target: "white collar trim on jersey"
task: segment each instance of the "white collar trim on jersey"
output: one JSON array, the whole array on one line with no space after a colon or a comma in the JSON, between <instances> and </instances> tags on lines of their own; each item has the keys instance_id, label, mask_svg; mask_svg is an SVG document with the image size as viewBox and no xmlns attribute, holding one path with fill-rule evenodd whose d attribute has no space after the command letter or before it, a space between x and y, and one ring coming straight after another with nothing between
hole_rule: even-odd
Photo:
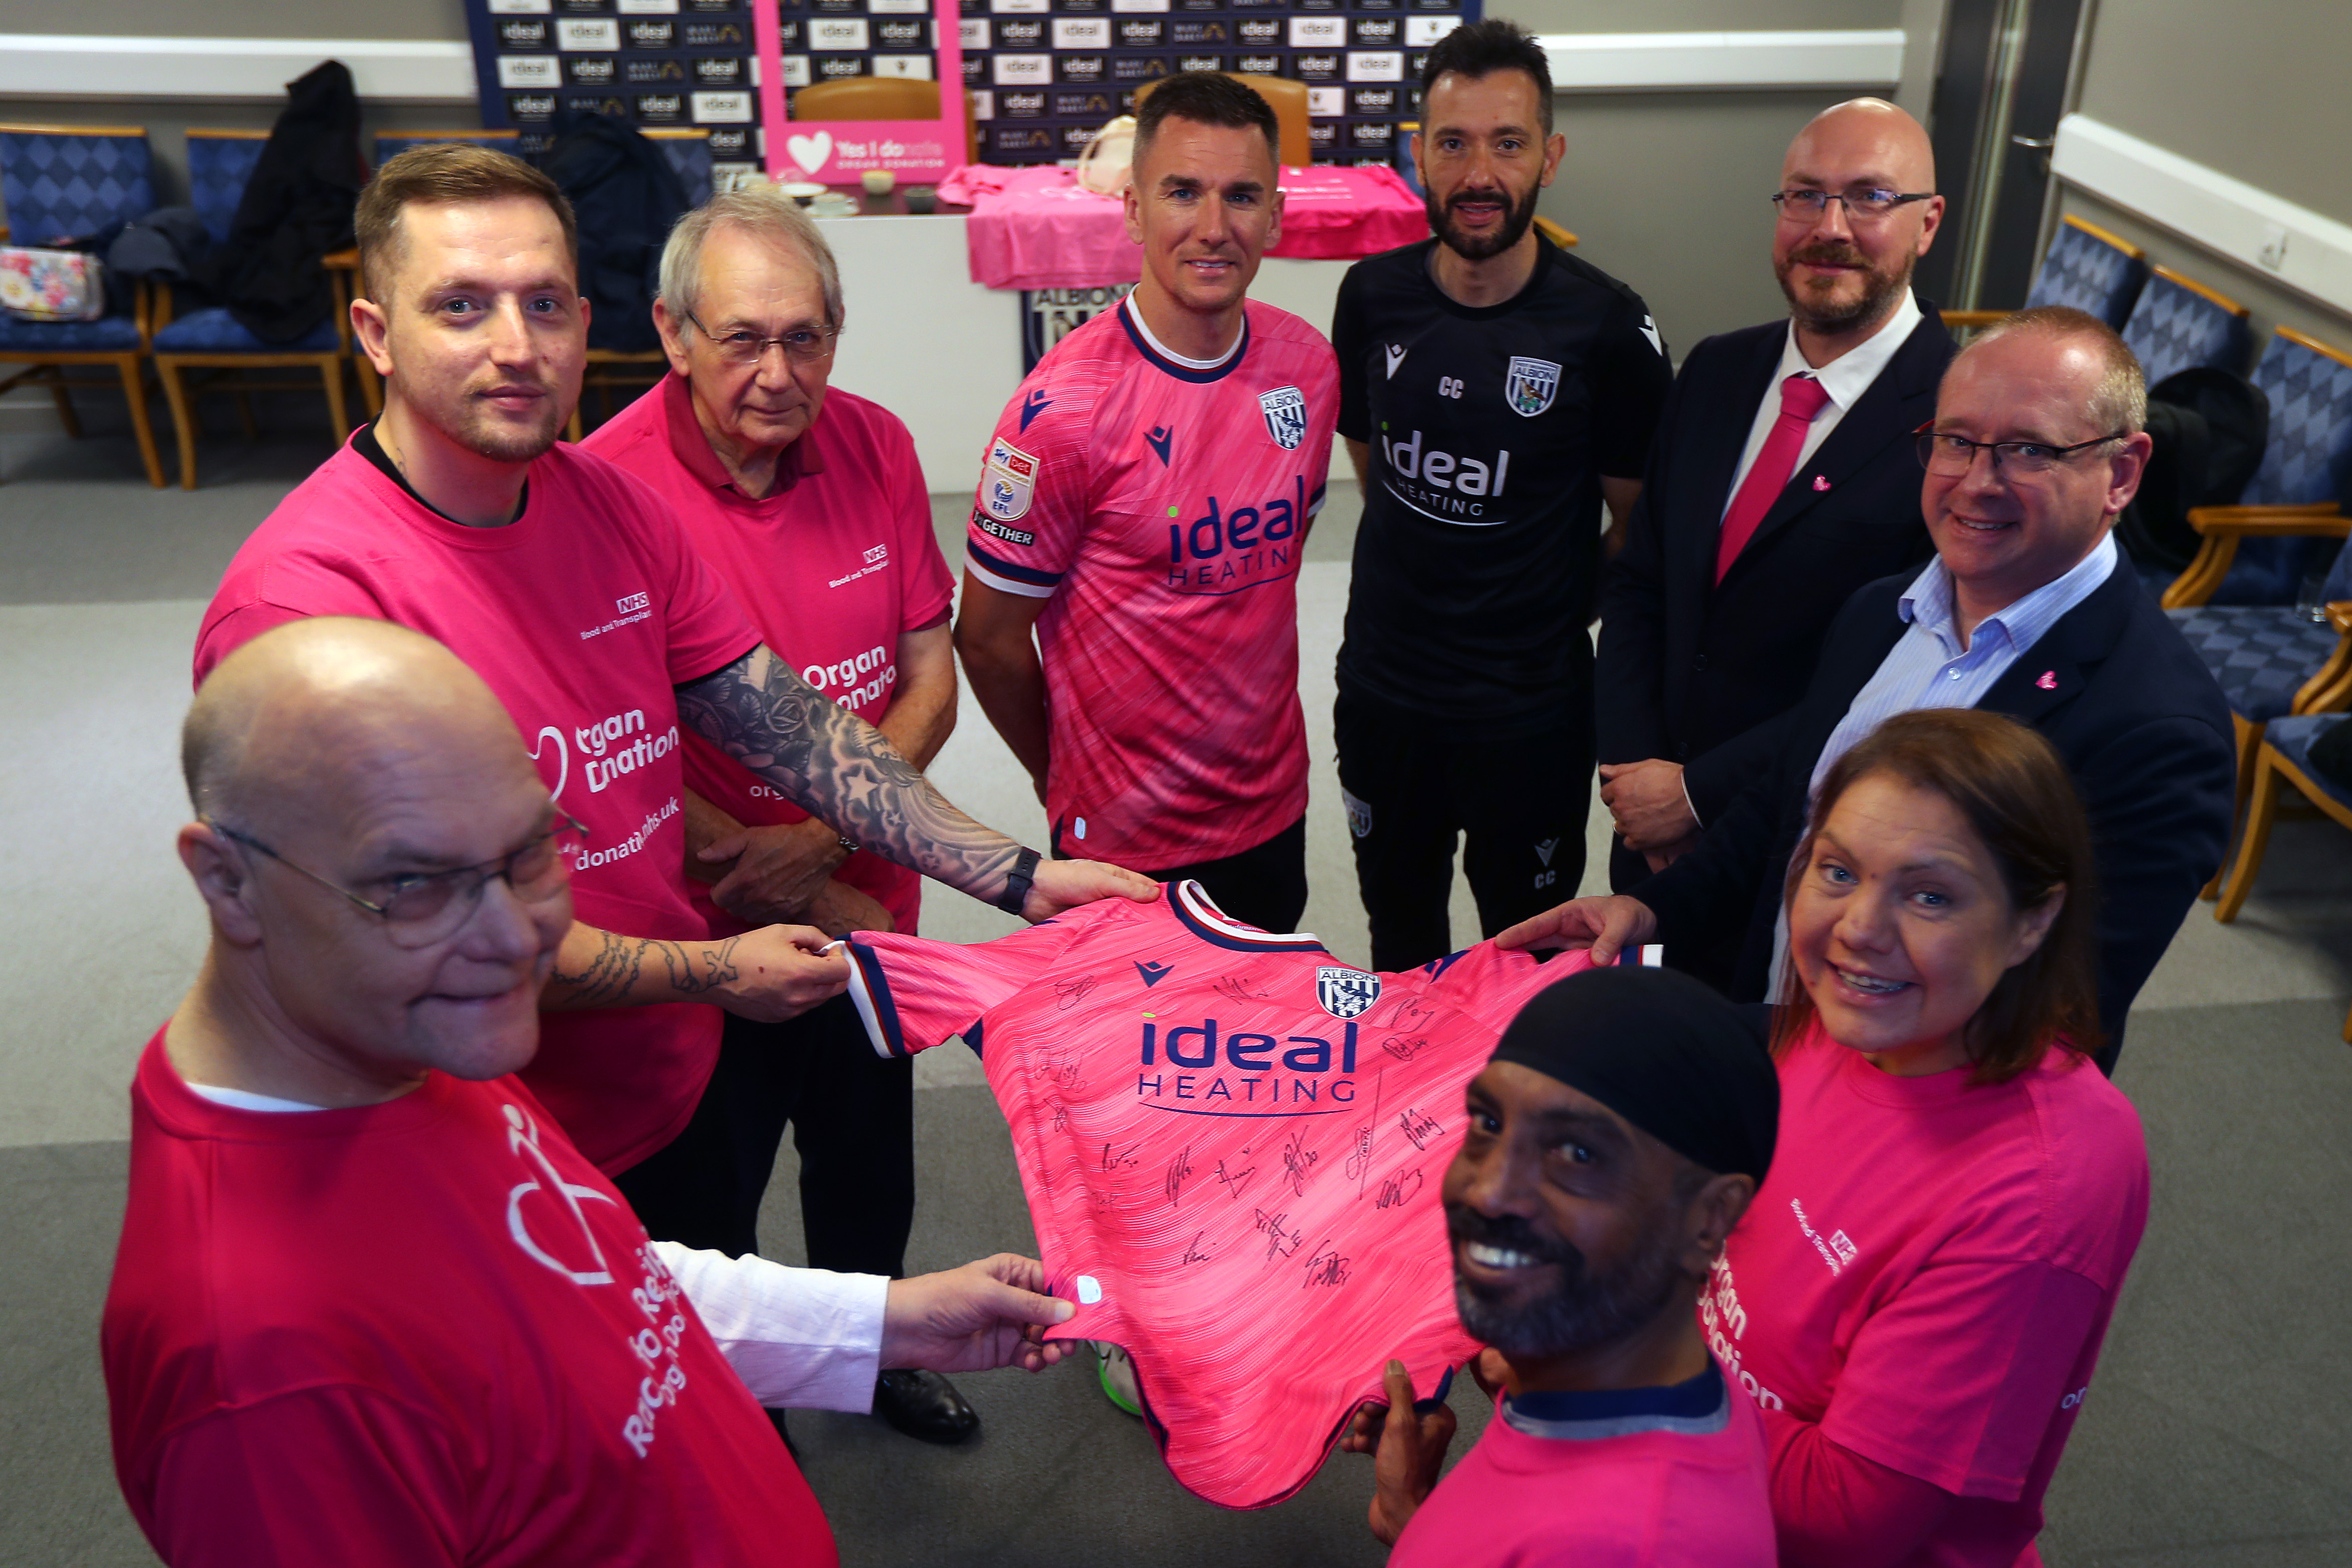
<instances>
[{"instance_id":1,"label":"white collar trim on jersey","mask_svg":"<svg viewBox=\"0 0 2352 1568\"><path fill-rule=\"evenodd\" d=\"M203 1084L183 1080L191 1092L201 1098L218 1104L247 1111L278 1113L318 1111L326 1108L308 1103L232 1088Z\"/></svg>"},{"instance_id":2,"label":"white collar trim on jersey","mask_svg":"<svg viewBox=\"0 0 2352 1568\"><path fill-rule=\"evenodd\" d=\"M1187 370L1204 371L1217 370L1231 361L1239 350L1247 335L1245 330L1237 330L1233 342L1223 353L1213 359L1194 359L1177 354L1161 343L1150 330L1139 309L1134 307L1131 294L1120 302L1129 321L1150 350L1159 356Z\"/></svg>"},{"instance_id":3,"label":"white collar trim on jersey","mask_svg":"<svg viewBox=\"0 0 2352 1568\"><path fill-rule=\"evenodd\" d=\"M1173 885L1171 891L1181 903L1185 911L1201 924L1224 937L1247 942L1310 943L1319 945L1319 937L1311 933L1274 934L1238 923L1223 914L1211 900L1204 888L1197 881L1187 880Z\"/></svg>"}]
</instances>

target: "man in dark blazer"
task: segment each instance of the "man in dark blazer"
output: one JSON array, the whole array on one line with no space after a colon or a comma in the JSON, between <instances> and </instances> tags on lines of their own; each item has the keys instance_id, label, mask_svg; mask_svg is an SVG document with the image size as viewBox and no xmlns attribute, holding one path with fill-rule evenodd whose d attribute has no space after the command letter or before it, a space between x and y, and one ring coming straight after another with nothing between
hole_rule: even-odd
<instances>
[{"instance_id":1,"label":"man in dark blazer","mask_svg":"<svg viewBox=\"0 0 2352 1568\"><path fill-rule=\"evenodd\" d=\"M1606 803L1620 829L1611 882L1622 893L1688 847L1773 753L1780 719L1801 697L1835 611L1864 582L1925 560L1930 549L1914 505L1919 477L1909 438L1933 412L1936 385L1955 348L1933 307L1920 308L1908 287L1915 265L1933 242L1942 213L1927 137L1908 113L1877 99L1861 99L1825 110L1796 138L1785 161L1772 256L1791 318L1703 340L1686 358L1665 408L1625 548L1613 565L1602 604L1597 674L1597 745ZM1791 377L1810 382L1811 415L1774 442ZM1734 955L1685 950L1675 962L1721 985Z\"/></svg>"},{"instance_id":2,"label":"man in dark blazer","mask_svg":"<svg viewBox=\"0 0 2352 1568\"><path fill-rule=\"evenodd\" d=\"M1832 621L1811 683L1772 758L1687 853L1625 895L1577 900L1501 935L1504 946L1588 946L1605 963L1630 941L1681 946L1735 938L1738 952L1728 992L1738 1001L1766 998L1779 972L1784 873L1804 828L1811 791L1837 758L1894 712L1964 705L2005 713L2042 731L2067 763L2089 814L2097 857L2101 1066L2112 1070L2128 1008L2222 855L2231 823L2235 755L2227 707L2210 673L2118 559L2110 528L2137 486L2150 443L2140 429L2147 401L2138 366L2110 328L2077 311L2046 308L2013 316L1964 350L1945 379L1927 453L1922 507L1937 556L1922 572L1885 578L1857 591Z\"/></svg>"}]
</instances>

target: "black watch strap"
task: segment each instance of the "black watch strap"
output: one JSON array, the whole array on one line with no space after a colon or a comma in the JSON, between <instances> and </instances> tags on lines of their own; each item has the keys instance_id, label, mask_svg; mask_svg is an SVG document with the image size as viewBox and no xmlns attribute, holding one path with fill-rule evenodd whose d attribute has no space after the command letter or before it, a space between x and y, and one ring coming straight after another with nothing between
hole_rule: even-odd
<instances>
[{"instance_id":1,"label":"black watch strap","mask_svg":"<svg viewBox=\"0 0 2352 1568\"><path fill-rule=\"evenodd\" d=\"M1023 847L1008 876L1004 889L996 902L996 906L1009 913L1021 915L1032 887L1034 873L1041 858L1037 850Z\"/></svg>"}]
</instances>

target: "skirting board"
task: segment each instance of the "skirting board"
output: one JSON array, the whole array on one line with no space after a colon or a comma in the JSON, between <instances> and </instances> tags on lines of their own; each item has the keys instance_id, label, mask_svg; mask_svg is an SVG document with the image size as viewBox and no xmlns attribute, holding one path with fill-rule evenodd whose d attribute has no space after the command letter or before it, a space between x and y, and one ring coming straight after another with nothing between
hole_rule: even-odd
<instances>
[{"instance_id":1,"label":"skirting board","mask_svg":"<svg viewBox=\"0 0 2352 1568\"><path fill-rule=\"evenodd\" d=\"M1541 35L1535 40L1546 49L1556 90L1566 92L1652 90L1887 87L1901 81L1906 36L1901 28L1868 30L1844 30Z\"/></svg>"},{"instance_id":2,"label":"skirting board","mask_svg":"<svg viewBox=\"0 0 2352 1568\"><path fill-rule=\"evenodd\" d=\"M477 92L471 47L466 41L111 37L0 34L0 94L46 97L281 99L288 82L326 59L340 59L351 68L361 98L474 103Z\"/></svg>"},{"instance_id":3,"label":"skirting board","mask_svg":"<svg viewBox=\"0 0 2352 1568\"><path fill-rule=\"evenodd\" d=\"M0 33L0 96L276 99L288 80L324 58L340 58L352 68L362 98L471 102L477 94L469 46L463 41L139 37ZM1556 88L1567 92L1651 90L1886 87L1900 80L1905 45L1902 29L1543 35Z\"/></svg>"},{"instance_id":4,"label":"skirting board","mask_svg":"<svg viewBox=\"0 0 2352 1568\"><path fill-rule=\"evenodd\" d=\"M2335 308L2352 312L2352 226L2177 154L2080 113L2065 116L2059 123L2052 166L2060 180L2168 228L2251 269Z\"/></svg>"}]
</instances>

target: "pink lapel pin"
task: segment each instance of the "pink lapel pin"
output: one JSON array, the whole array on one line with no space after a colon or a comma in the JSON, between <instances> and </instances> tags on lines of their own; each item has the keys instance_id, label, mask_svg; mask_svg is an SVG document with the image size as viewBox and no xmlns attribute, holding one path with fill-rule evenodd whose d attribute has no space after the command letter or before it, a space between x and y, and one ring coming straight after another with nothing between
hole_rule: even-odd
<instances>
[{"instance_id":1,"label":"pink lapel pin","mask_svg":"<svg viewBox=\"0 0 2352 1568\"><path fill-rule=\"evenodd\" d=\"M2045 672L2033 682L2037 687L2045 691L2055 690L2057 686L2054 670Z\"/></svg>"},{"instance_id":2,"label":"pink lapel pin","mask_svg":"<svg viewBox=\"0 0 2352 1568\"><path fill-rule=\"evenodd\" d=\"M1824 476L1816 476L1812 482L1812 488L1817 492L1827 492L1832 488L1831 484Z\"/></svg>"}]
</instances>

